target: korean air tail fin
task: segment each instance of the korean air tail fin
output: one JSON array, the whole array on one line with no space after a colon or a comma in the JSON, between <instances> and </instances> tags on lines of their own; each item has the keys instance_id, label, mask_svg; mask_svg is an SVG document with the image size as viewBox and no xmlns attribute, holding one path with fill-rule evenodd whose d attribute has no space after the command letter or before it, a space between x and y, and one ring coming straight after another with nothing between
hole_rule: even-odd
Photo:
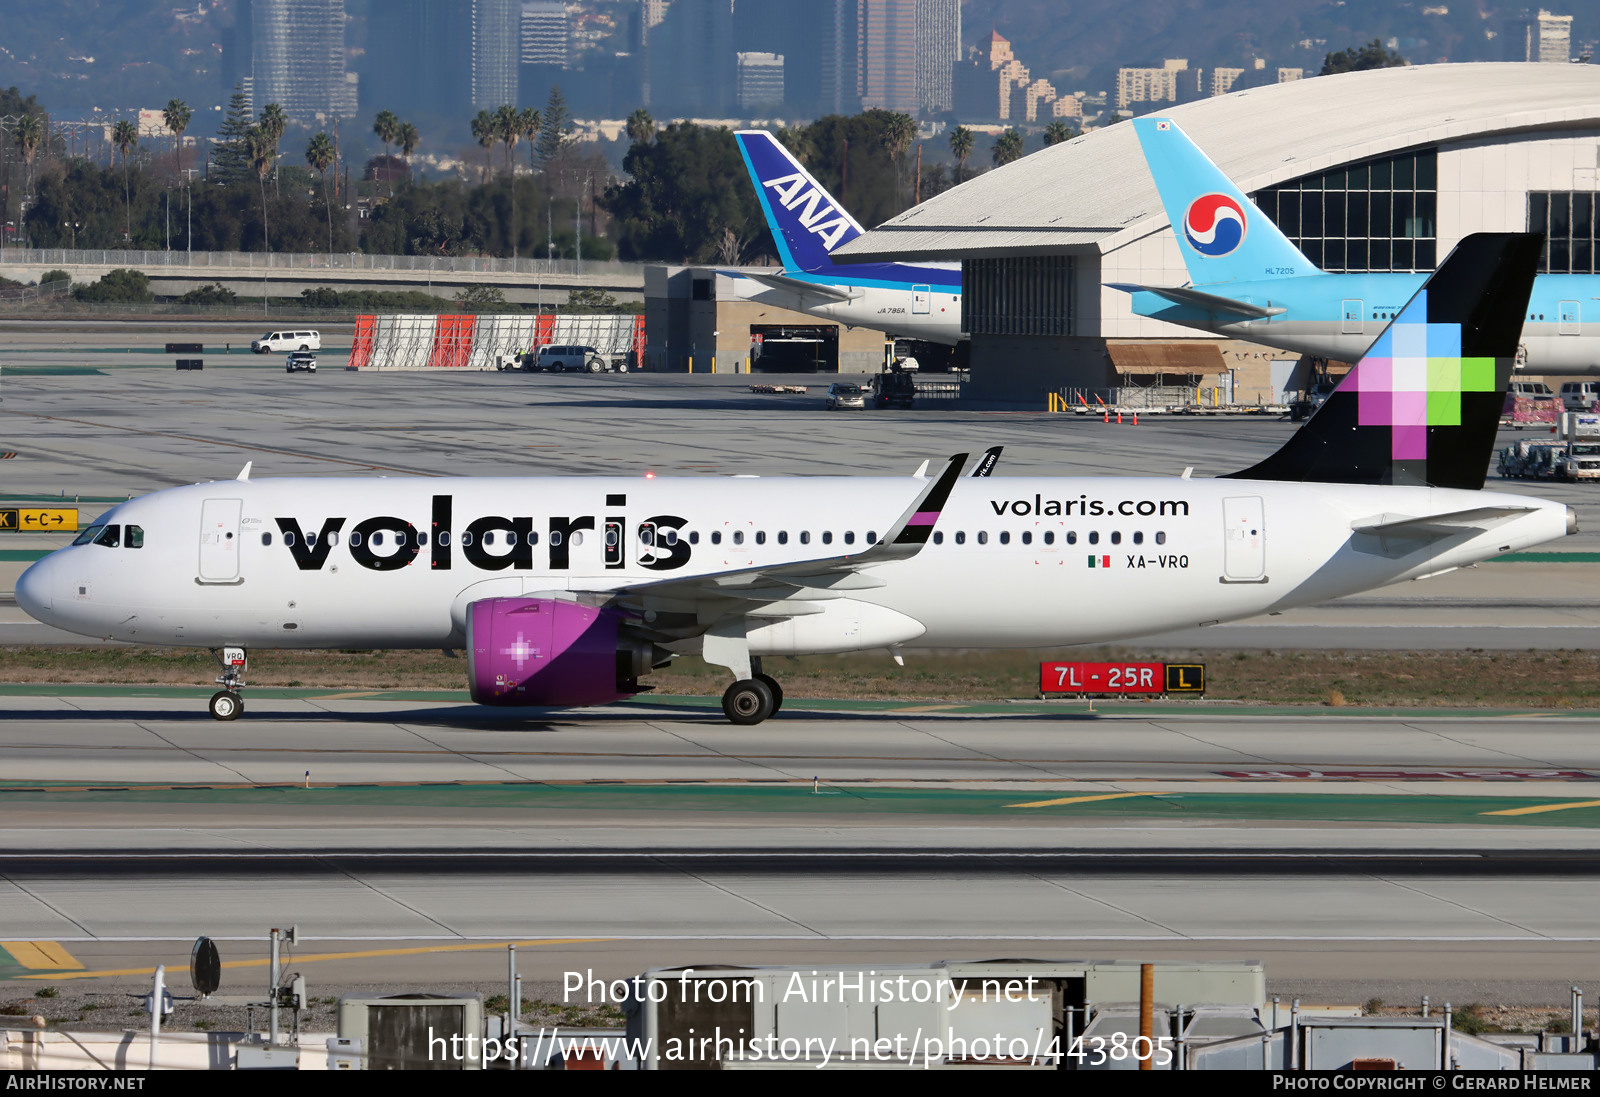
<instances>
[{"instance_id":1,"label":"korean air tail fin","mask_svg":"<svg viewBox=\"0 0 1600 1097\"><path fill-rule=\"evenodd\" d=\"M1308 421L1273 456L1229 478L1349 484L1399 484L1477 490L1484 485L1543 242L1542 234L1477 233L1462 240Z\"/></svg>"},{"instance_id":2,"label":"korean air tail fin","mask_svg":"<svg viewBox=\"0 0 1600 1097\"><path fill-rule=\"evenodd\" d=\"M786 271L812 273L833 268L830 252L864 232L861 227L770 132L762 130L739 131L734 134Z\"/></svg>"},{"instance_id":3,"label":"korean air tail fin","mask_svg":"<svg viewBox=\"0 0 1600 1097\"><path fill-rule=\"evenodd\" d=\"M1193 286L1229 282L1320 273L1318 269L1170 119L1146 116L1132 121L1150 171L1182 253Z\"/></svg>"}]
</instances>

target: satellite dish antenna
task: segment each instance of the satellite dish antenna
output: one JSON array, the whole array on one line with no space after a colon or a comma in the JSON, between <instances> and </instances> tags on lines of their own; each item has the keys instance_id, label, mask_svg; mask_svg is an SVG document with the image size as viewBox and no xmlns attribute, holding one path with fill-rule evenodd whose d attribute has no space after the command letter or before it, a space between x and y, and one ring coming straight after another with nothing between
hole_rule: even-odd
<instances>
[{"instance_id":1,"label":"satellite dish antenna","mask_svg":"<svg viewBox=\"0 0 1600 1097\"><path fill-rule=\"evenodd\" d=\"M214 942L209 937L201 936L195 941L191 955L191 982L194 990L202 996L210 996L220 987L221 965L219 952Z\"/></svg>"}]
</instances>

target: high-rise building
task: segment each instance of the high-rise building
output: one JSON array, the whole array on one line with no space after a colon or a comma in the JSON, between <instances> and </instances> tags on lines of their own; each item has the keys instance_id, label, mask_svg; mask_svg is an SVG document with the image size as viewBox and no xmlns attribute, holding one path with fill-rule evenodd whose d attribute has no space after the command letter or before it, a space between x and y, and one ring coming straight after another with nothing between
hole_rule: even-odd
<instances>
[{"instance_id":1,"label":"high-rise building","mask_svg":"<svg viewBox=\"0 0 1600 1097\"><path fill-rule=\"evenodd\" d=\"M1571 26L1573 17L1569 15L1555 15L1541 8L1536 18L1527 28L1526 45L1526 60L1530 62L1569 64L1571 57Z\"/></svg>"},{"instance_id":2,"label":"high-rise building","mask_svg":"<svg viewBox=\"0 0 1600 1097\"><path fill-rule=\"evenodd\" d=\"M737 54L736 77L736 102L741 113L751 117L753 112L768 111L781 107L785 100L785 59L783 55L766 52L743 52Z\"/></svg>"},{"instance_id":3,"label":"high-rise building","mask_svg":"<svg viewBox=\"0 0 1600 1097\"><path fill-rule=\"evenodd\" d=\"M569 19L565 4L556 0L524 0L521 5L520 44L520 62L524 65L541 65L563 67L567 66L569 51Z\"/></svg>"},{"instance_id":4,"label":"high-rise building","mask_svg":"<svg viewBox=\"0 0 1600 1097\"><path fill-rule=\"evenodd\" d=\"M367 47L361 74L361 114L368 117L386 109L423 127L424 133L437 132L438 122L464 128L471 109L473 0L387 0L370 8Z\"/></svg>"},{"instance_id":5,"label":"high-rise building","mask_svg":"<svg viewBox=\"0 0 1600 1097\"><path fill-rule=\"evenodd\" d=\"M251 8L252 74L255 103L281 105L292 121L311 124L317 116L352 116L356 111L356 85L346 72L344 0L255 0Z\"/></svg>"},{"instance_id":6,"label":"high-rise building","mask_svg":"<svg viewBox=\"0 0 1600 1097\"><path fill-rule=\"evenodd\" d=\"M1182 74L1187 74L1194 80L1199 74L1189 69L1186 59L1166 59L1162 68L1122 68L1118 70L1117 109L1124 109L1135 103L1148 102L1176 102L1185 88Z\"/></svg>"},{"instance_id":7,"label":"high-rise building","mask_svg":"<svg viewBox=\"0 0 1600 1097\"><path fill-rule=\"evenodd\" d=\"M471 81L471 103L476 110L492 110L502 105L515 105L519 99L518 66L520 39L521 0L472 0Z\"/></svg>"},{"instance_id":8,"label":"high-rise building","mask_svg":"<svg viewBox=\"0 0 1600 1097\"><path fill-rule=\"evenodd\" d=\"M859 6L866 0L819 0L815 17L819 33L819 51L817 105L817 114L852 114L861 110ZM800 63L798 57L790 68L794 78L786 82L792 93L800 74ZM787 56L795 56L792 50Z\"/></svg>"},{"instance_id":9,"label":"high-rise building","mask_svg":"<svg viewBox=\"0 0 1600 1097\"><path fill-rule=\"evenodd\" d=\"M881 108L916 115L921 109L918 82L918 0L858 0L859 85L863 109Z\"/></svg>"},{"instance_id":10,"label":"high-rise building","mask_svg":"<svg viewBox=\"0 0 1600 1097\"><path fill-rule=\"evenodd\" d=\"M1304 79L1304 69L1299 67L1279 67L1277 70L1277 83L1284 83L1296 81Z\"/></svg>"},{"instance_id":11,"label":"high-rise building","mask_svg":"<svg viewBox=\"0 0 1600 1097\"><path fill-rule=\"evenodd\" d=\"M919 101L924 112L935 114L950 111L954 105L952 86L953 67L960 60L961 12L959 0L917 0L916 75Z\"/></svg>"},{"instance_id":12,"label":"high-rise building","mask_svg":"<svg viewBox=\"0 0 1600 1097\"><path fill-rule=\"evenodd\" d=\"M733 39L733 0L672 0L661 22L647 32L650 110L659 118L727 118L733 110L736 61Z\"/></svg>"}]
</instances>

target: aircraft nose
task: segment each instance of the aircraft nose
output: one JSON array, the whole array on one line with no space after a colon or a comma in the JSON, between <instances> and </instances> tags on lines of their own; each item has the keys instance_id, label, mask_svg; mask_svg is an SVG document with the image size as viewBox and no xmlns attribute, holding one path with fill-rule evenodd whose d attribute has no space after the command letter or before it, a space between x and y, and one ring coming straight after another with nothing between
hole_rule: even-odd
<instances>
[{"instance_id":1,"label":"aircraft nose","mask_svg":"<svg viewBox=\"0 0 1600 1097\"><path fill-rule=\"evenodd\" d=\"M55 570L49 557L36 562L23 572L16 583L15 593L19 606L32 617L43 621L43 615L51 610L53 604L52 585L52 574Z\"/></svg>"}]
</instances>

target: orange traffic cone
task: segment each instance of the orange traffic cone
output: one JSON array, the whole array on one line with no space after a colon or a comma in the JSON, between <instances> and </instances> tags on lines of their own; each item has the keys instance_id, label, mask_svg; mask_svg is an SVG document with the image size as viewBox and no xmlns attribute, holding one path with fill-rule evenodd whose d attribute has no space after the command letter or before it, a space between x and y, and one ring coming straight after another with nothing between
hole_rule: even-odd
<instances>
[{"instance_id":1,"label":"orange traffic cone","mask_svg":"<svg viewBox=\"0 0 1600 1097\"><path fill-rule=\"evenodd\" d=\"M1137 411L1133 415L1132 425L1138 425L1138 420Z\"/></svg>"},{"instance_id":2,"label":"orange traffic cone","mask_svg":"<svg viewBox=\"0 0 1600 1097\"><path fill-rule=\"evenodd\" d=\"M1110 422L1109 414L1109 410L1106 410L1103 414L1103 422L1108 423Z\"/></svg>"},{"instance_id":3,"label":"orange traffic cone","mask_svg":"<svg viewBox=\"0 0 1600 1097\"><path fill-rule=\"evenodd\" d=\"M1117 423L1120 425L1122 422L1122 414L1119 409L1117 416Z\"/></svg>"}]
</instances>

